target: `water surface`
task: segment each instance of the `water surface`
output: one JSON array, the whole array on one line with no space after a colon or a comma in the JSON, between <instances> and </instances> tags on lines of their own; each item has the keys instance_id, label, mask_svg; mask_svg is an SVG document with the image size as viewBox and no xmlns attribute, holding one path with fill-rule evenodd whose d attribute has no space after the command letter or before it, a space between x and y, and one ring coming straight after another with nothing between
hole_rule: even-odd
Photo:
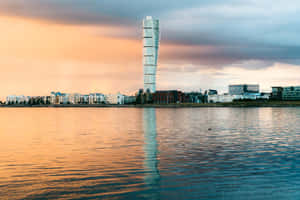
<instances>
[{"instance_id":1,"label":"water surface","mask_svg":"<svg viewBox=\"0 0 300 200\"><path fill-rule=\"evenodd\" d=\"M300 199L300 108L191 108L169 109L102 108L0 108L0 199L166 199L264 199Z\"/></svg>"}]
</instances>

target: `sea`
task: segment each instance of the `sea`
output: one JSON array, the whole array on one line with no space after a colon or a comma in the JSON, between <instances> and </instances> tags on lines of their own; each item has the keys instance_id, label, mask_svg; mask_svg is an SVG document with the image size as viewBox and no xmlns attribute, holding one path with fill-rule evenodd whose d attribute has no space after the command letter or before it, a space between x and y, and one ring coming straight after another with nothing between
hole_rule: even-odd
<instances>
[{"instance_id":1,"label":"sea","mask_svg":"<svg viewBox=\"0 0 300 200\"><path fill-rule=\"evenodd\" d=\"M0 200L22 200L69 199L73 200L102 199L114 200L121 199L144 199L154 200L158 199L175 200L231 200L240 199L253 200L300 199L300 108L153 108L0 108Z\"/></svg>"}]
</instances>

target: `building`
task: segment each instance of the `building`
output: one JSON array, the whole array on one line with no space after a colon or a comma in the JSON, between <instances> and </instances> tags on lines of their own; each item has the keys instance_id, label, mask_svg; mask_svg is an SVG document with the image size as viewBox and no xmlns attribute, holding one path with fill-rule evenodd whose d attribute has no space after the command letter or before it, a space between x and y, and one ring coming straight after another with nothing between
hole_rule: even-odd
<instances>
[{"instance_id":1,"label":"building","mask_svg":"<svg viewBox=\"0 0 300 200\"><path fill-rule=\"evenodd\" d=\"M275 100L287 100L285 101L294 100L300 100L300 86L293 86L285 87L275 86L277 87L272 87L272 93L270 99Z\"/></svg>"},{"instance_id":2,"label":"building","mask_svg":"<svg viewBox=\"0 0 300 200\"><path fill-rule=\"evenodd\" d=\"M69 102L70 98L70 95L66 93L62 93L59 97L59 103L62 104L70 104L70 100Z\"/></svg>"},{"instance_id":3,"label":"building","mask_svg":"<svg viewBox=\"0 0 300 200\"><path fill-rule=\"evenodd\" d=\"M124 104L132 104L136 103L136 96L124 96Z\"/></svg>"},{"instance_id":4,"label":"building","mask_svg":"<svg viewBox=\"0 0 300 200\"><path fill-rule=\"evenodd\" d=\"M218 93L218 91L213 89L209 89L207 93L209 95L217 95Z\"/></svg>"},{"instance_id":5,"label":"building","mask_svg":"<svg viewBox=\"0 0 300 200\"><path fill-rule=\"evenodd\" d=\"M30 97L29 96L19 95L20 96L14 95L10 95L6 97L6 104L28 104L30 99Z\"/></svg>"},{"instance_id":6,"label":"building","mask_svg":"<svg viewBox=\"0 0 300 200\"><path fill-rule=\"evenodd\" d=\"M218 103L233 102L233 100L237 99L238 97L234 95L224 94L219 94L221 95L215 94L211 95L208 95L207 99L208 103Z\"/></svg>"},{"instance_id":7,"label":"building","mask_svg":"<svg viewBox=\"0 0 300 200\"><path fill-rule=\"evenodd\" d=\"M53 104L60 104L60 96L63 95L59 92L51 92L50 99L50 103Z\"/></svg>"},{"instance_id":8,"label":"building","mask_svg":"<svg viewBox=\"0 0 300 200\"><path fill-rule=\"evenodd\" d=\"M156 104L163 104L178 103L182 103L184 100L184 93L183 93L180 91L175 90L172 90L168 91L156 91L156 92L152 94L153 103Z\"/></svg>"},{"instance_id":9,"label":"building","mask_svg":"<svg viewBox=\"0 0 300 200\"><path fill-rule=\"evenodd\" d=\"M187 93L184 93L184 98L183 102L186 103L204 103L204 95L200 92L191 92Z\"/></svg>"},{"instance_id":10,"label":"building","mask_svg":"<svg viewBox=\"0 0 300 200\"><path fill-rule=\"evenodd\" d=\"M125 96L119 93L117 94L110 94L105 96L105 103L108 104L117 104L121 105L125 103Z\"/></svg>"},{"instance_id":11,"label":"building","mask_svg":"<svg viewBox=\"0 0 300 200\"><path fill-rule=\"evenodd\" d=\"M277 87L272 87L272 91L270 99L275 100L282 100L283 92L283 87L279 87L275 86Z\"/></svg>"},{"instance_id":12,"label":"building","mask_svg":"<svg viewBox=\"0 0 300 200\"><path fill-rule=\"evenodd\" d=\"M89 104L101 104L105 103L105 95L98 93L92 93L90 94L89 95Z\"/></svg>"},{"instance_id":13,"label":"building","mask_svg":"<svg viewBox=\"0 0 300 200\"><path fill-rule=\"evenodd\" d=\"M78 103L83 104L89 104L89 95L80 95L80 102Z\"/></svg>"},{"instance_id":14,"label":"building","mask_svg":"<svg viewBox=\"0 0 300 200\"><path fill-rule=\"evenodd\" d=\"M270 94L268 93L245 93L247 94L239 95L222 94L208 95L207 98L207 102L210 103L223 103L236 101L240 101L247 100L245 101L252 100L268 100L270 96Z\"/></svg>"},{"instance_id":15,"label":"building","mask_svg":"<svg viewBox=\"0 0 300 200\"><path fill-rule=\"evenodd\" d=\"M43 96L42 99L43 104L50 104L51 100L51 96Z\"/></svg>"},{"instance_id":16,"label":"building","mask_svg":"<svg viewBox=\"0 0 300 200\"><path fill-rule=\"evenodd\" d=\"M146 93L148 89L153 94L156 90L156 78L157 64L158 58L159 42L160 38L159 27L159 20L155 19L154 20L151 16L147 16L143 21L143 57L144 79L144 90Z\"/></svg>"},{"instance_id":17,"label":"building","mask_svg":"<svg viewBox=\"0 0 300 200\"><path fill-rule=\"evenodd\" d=\"M81 95L78 93L73 93L69 95L69 100L70 104L80 104L80 99Z\"/></svg>"},{"instance_id":18,"label":"building","mask_svg":"<svg viewBox=\"0 0 300 200\"><path fill-rule=\"evenodd\" d=\"M300 100L300 86L291 86L289 87L283 87L282 95L282 99L285 100Z\"/></svg>"},{"instance_id":19,"label":"building","mask_svg":"<svg viewBox=\"0 0 300 200\"><path fill-rule=\"evenodd\" d=\"M229 85L229 94L232 95L243 95L251 93L259 93L259 85L255 84L242 84L240 85Z\"/></svg>"}]
</instances>

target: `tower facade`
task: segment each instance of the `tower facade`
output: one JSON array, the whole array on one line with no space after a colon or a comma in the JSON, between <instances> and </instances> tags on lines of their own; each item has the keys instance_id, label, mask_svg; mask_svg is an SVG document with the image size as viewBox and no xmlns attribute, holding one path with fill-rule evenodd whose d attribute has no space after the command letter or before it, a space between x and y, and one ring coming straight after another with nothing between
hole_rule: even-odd
<instances>
[{"instance_id":1,"label":"tower facade","mask_svg":"<svg viewBox=\"0 0 300 200\"><path fill-rule=\"evenodd\" d=\"M144 90L145 92L149 91L152 93L156 92L156 78L157 64L158 58L159 42L160 38L159 27L159 20L153 19L152 17L148 16L143 21L143 56L144 78Z\"/></svg>"}]
</instances>

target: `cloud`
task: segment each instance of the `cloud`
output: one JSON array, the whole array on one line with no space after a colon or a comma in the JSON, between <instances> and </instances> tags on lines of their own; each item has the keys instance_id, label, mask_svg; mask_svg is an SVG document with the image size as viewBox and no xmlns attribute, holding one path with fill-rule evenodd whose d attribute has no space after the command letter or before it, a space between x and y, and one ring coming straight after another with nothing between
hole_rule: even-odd
<instances>
[{"instance_id":1,"label":"cloud","mask_svg":"<svg viewBox=\"0 0 300 200\"><path fill-rule=\"evenodd\" d=\"M270 65L258 70L254 70L250 68L242 68L239 66L229 65L224 68L220 69L209 69L201 68L196 71L191 72L182 70L183 71L158 71L158 88L165 89L178 89L186 91L199 91L200 88L205 89L218 89L220 93L228 92L228 84L239 84L244 83L251 84L251 83L260 85L261 91L270 92L272 86L283 86L300 85L300 81L298 75L300 72L299 66L281 63L270 63ZM256 65L254 64L260 65L259 61L252 61L243 64L246 65ZM175 66L166 66L166 68L171 67L173 68ZM179 68L181 67L177 66Z\"/></svg>"},{"instance_id":2,"label":"cloud","mask_svg":"<svg viewBox=\"0 0 300 200\"><path fill-rule=\"evenodd\" d=\"M152 1L138 0L64 0L20 0L4 0L0 2L0 11L3 13L18 16L23 16L35 18L39 18L54 21L59 23L84 24L109 24L122 25L135 24L135 20L139 20L147 15L159 15L167 10L170 10L188 7L192 4L199 2L196 0L188 0L184 2L180 1L175 1L173 4L166 0L156 0Z\"/></svg>"},{"instance_id":3,"label":"cloud","mask_svg":"<svg viewBox=\"0 0 300 200\"><path fill-rule=\"evenodd\" d=\"M82 25L111 26L119 28L114 32L99 33L110 37L121 38L129 38L133 40L141 40L141 19L148 15L153 15L161 20L161 64L175 63L180 64L191 64L197 66L212 68L222 68L235 63L244 63L250 60L258 60L264 64L256 65L253 69L262 68L274 62L288 63L298 65L300 58L300 42L298 38L300 30L299 14L300 4L297 0L284 1L258 0L190 0L182 1L156 0L149 1L141 0L38 0L2 0L0 4L0 12L5 15L10 15L45 20L57 23ZM206 52L200 51L203 46L210 46L214 50ZM173 45L174 49L170 51L164 51L164 45ZM239 67L250 67L239 65Z\"/></svg>"}]
</instances>

